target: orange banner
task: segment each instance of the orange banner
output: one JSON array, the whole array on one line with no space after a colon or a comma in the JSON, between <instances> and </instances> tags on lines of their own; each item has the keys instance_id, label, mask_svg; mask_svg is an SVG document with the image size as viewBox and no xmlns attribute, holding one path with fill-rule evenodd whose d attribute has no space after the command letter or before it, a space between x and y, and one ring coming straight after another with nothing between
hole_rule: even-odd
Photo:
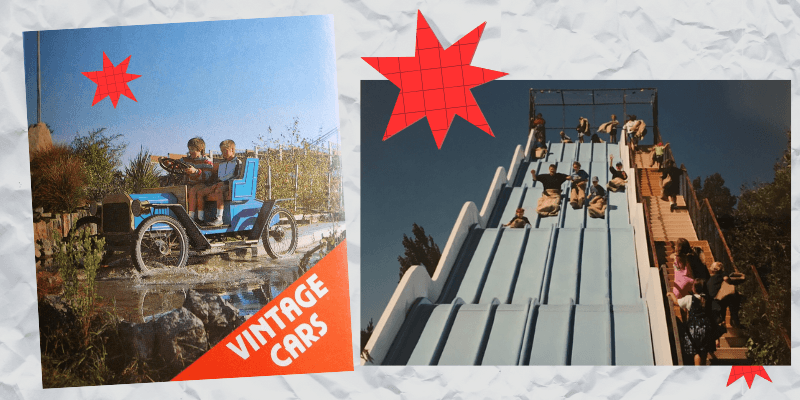
<instances>
[{"instance_id":1,"label":"orange banner","mask_svg":"<svg viewBox=\"0 0 800 400\"><path fill-rule=\"evenodd\" d=\"M346 242L343 242L272 301L172 380L175 381L328 372L353 370L348 276L347 271Z\"/></svg>"}]
</instances>

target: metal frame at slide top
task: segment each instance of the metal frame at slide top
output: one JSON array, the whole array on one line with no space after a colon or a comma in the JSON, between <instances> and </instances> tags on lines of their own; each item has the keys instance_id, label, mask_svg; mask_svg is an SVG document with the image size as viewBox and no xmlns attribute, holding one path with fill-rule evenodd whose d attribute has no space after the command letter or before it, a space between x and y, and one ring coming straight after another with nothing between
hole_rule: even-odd
<instances>
[{"instance_id":1,"label":"metal frame at slide top","mask_svg":"<svg viewBox=\"0 0 800 400\"><path fill-rule=\"evenodd\" d=\"M618 118L621 125L626 122L628 105L651 105L652 125L645 125L654 132L653 139L657 144L658 122L658 94L656 88L646 88L582 89L542 89L530 88L529 93L530 100L529 115L529 130L533 128L533 120L538 112L536 107L562 107L562 122L561 127L557 127L552 124L545 129L552 130L567 130L566 115L566 107L584 107L591 106L592 118L591 122L597 126L601 125L596 120L595 110L597 106L622 105L623 109L622 118ZM537 95L541 99L537 105ZM580 101L587 98L588 100Z\"/></svg>"}]
</instances>

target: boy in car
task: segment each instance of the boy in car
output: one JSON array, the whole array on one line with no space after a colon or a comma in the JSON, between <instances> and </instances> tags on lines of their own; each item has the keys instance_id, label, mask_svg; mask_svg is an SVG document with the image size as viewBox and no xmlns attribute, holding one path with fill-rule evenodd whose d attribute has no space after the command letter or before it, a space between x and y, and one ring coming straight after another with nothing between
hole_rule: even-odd
<instances>
[{"instance_id":1,"label":"boy in car","mask_svg":"<svg viewBox=\"0 0 800 400\"><path fill-rule=\"evenodd\" d=\"M205 187L197 192L197 202L202 207L205 200L216 201L216 212L215 219L207 224L213 226L219 226L223 224L224 199L223 193L230 190L230 181L237 177L242 163L235 155L235 142L229 139L219 143L223 161L213 166L213 168L216 172L216 183Z\"/></svg>"},{"instance_id":2,"label":"boy in car","mask_svg":"<svg viewBox=\"0 0 800 400\"><path fill-rule=\"evenodd\" d=\"M210 177L213 166L212 159L204 155L205 149L205 144L203 139L199 137L194 137L188 141L187 146L189 151L187 156L183 157L182 160L190 165L186 170L187 184L188 188L188 210L190 218L194 219L196 210L198 211L197 216L198 220L202 221L203 217L203 209L201 205L198 210L198 204L195 200L197 196L198 191L205 188L205 184Z\"/></svg>"}]
</instances>

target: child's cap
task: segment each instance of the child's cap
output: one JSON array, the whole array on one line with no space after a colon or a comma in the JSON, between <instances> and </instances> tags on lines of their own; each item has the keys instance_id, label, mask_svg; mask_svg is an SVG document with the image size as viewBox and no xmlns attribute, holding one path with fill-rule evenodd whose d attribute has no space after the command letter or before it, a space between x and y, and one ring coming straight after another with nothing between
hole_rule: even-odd
<instances>
[{"instance_id":1,"label":"child's cap","mask_svg":"<svg viewBox=\"0 0 800 400\"><path fill-rule=\"evenodd\" d=\"M662 146L663 144L664 143L660 142L659 141L658 146Z\"/></svg>"},{"instance_id":2,"label":"child's cap","mask_svg":"<svg viewBox=\"0 0 800 400\"><path fill-rule=\"evenodd\" d=\"M592 182L595 183L599 182L599 178L597 176L593 176L592 178Z\"/></svg>"}]
</instances>

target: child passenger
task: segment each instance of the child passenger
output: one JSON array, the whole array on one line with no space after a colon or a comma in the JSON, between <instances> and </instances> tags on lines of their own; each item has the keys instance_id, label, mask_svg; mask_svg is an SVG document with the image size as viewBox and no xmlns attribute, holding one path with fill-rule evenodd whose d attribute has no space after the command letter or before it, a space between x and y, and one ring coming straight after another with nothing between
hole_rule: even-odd
<instances>
[{"instance_id":1,"label":"child passenger","mask_svg":"<svg viewBox=\"0 0 800 400\"><path fill-rule=\"evenodd\" d=\"M223 161L213 167L217 172L216 183L205 187L197 192L197 203L202 206L205 200L216 201L216 212L215 219L207 224L213 226L218 226L223 224L223 220L224 202L223 193L230 190L230 181L234 179L238 174L241 162L235 155L235 144L233 140L225 140L219 144ZM202 219L202 209L200 215Z\"/></svg>"},{"instance_id":2,"label":"child passenger","mask_svg":"<svg viewBox=\"0 0 800 400\"><path fill-rule=\"evenodd\" d=\"M181 159L192 166L186 170L187 174L188 198L188 206L190 218L194 219L197 206L196 197L199 190L205 188L205 184L210 177L213 165L211 158L202 154L205 152L205 144L203 139L199 137L194 137L188 141L187 146L189 151L187 156ZM203 210L201 205L198 215L198 219L202 220L203 216Z\"/></svg>"},{"instance_id":3,"label":"child passenger","mask_svg":"<svg viewBox=\"0 0 800 400\"><path fill-rule=\"evenodd\" d=\"M523 228L527 225L531 225L531 224L527 217L523 216L525 211L524 208L517 208L515 215L509 223L503 225L504 227L519 228Z\"/></svg>"}]
</instances>

